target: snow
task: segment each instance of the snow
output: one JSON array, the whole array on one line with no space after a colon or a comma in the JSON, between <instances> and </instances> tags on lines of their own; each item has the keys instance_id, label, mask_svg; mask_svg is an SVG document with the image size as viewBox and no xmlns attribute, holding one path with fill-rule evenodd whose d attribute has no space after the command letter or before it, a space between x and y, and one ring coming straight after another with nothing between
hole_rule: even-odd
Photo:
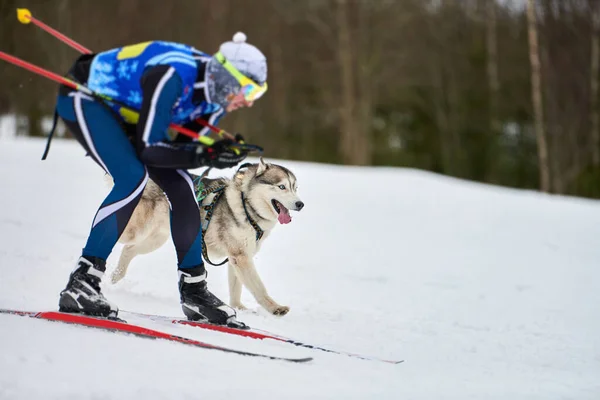
<instances>
[{"instance_id":1,"label":"snow","mask_svg":"<svg viewBox=\"0 0 600 400\"><path fill-rule=\"evenodd\" d=\"M240 338L194 328L132 319L151 328L237 349L293 357L315 357L308 365L247 357L62 324L0 314L0 399L229 399L239 396L245 399L576 399L600 399L600 245L600 202L476 184L411 169L348 167L267 159L292 169L298 177L300 195L307 206L287 225L278 225L255 260L271 296L292 310L284 317L269 316L246 291L242 300L251 310L239 313L240 319L252 326L322 346L389 359L405 359L403 364L393 365L300 348L283 343ZM30 310L56 310L59 294L84 244L92 218L108 190L101 173L76 142L55 138L47 161L40 161L45 141L21 138L0 138L0 241L0 307ZM175 252L170 242L156 252L135 259L125 279L115 286L103 281L105 296L126 310L181 317L176 281ZM221 298L228 299L226 268L209 266L209 288ZM118 245L108 261L109 273L114 268L120 249Z\"/></svg>"}]
</instances>

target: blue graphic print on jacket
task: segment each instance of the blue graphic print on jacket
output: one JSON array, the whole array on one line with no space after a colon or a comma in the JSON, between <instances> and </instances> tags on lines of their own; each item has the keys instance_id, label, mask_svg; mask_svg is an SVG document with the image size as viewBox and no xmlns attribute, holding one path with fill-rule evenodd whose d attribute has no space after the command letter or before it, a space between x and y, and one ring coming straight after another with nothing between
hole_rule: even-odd
<instances>
[{"instance_id":1,"label":"blue graphic print on jacket","mask_svg":"<svg viewBox=\"0 0 600 400\"><path fill-rule=\"evenodd\" d=\"M142 94L140 78L148 67L160 65L169 65L174 68L181 79L183 92L173 107L172 123L185 124L202 115L215 113L222 107L218 105L204 101L200 104L194 105L192 101L192 95L194 84L197 80L198 68L195 57L209 57L211 56L187 45L176 43L160 41L153 41L123 47L100 53L95 58L91 66L88 81L88 87L95 92L112 98L137 110L141 107L142 99ZM121 112L121 106L111 104L112 108L127 121L127 114Z\"/></svg>"}]
</instances>

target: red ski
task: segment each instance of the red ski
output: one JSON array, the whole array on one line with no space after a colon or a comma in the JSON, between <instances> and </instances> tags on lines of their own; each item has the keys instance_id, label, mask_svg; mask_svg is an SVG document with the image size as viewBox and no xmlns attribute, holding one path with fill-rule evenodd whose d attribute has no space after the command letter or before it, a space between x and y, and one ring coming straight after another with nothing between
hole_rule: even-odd
<instances>
[{"instance_id":1,"label":"red ski","mask_svg":"<svg viewBox=\"0 0 600 400\"><path fill-rule=\"evenodd\" d=\"M171 334L131 324L121 320L88 316L81 314L75 314L51 311L47 312L35 312L5 309L0 309L0 313L22 316L45 320L72 324L101 329L108 331L126 333L145 338L160 339L171 341L202 348L248 356L260 357L291 362L304 362L311 361L312 357L302 358L290 358L273 356L265 354L248 352L215 345Z\"/></svg>"},{"instance_id":2,"label":"red ski","mask_svg":"<svg viewBox=\"0 0 600 400\"><path fill-rule=\"evenodd\" d=\"M174 324L186 325L204 329L216 331L260 340L269 339L291 344L300 347L308 348L336 354L344 355L355 358L366 360L375 361L393 364L400 364L405 360L388 360L370 356L335 350L309 344L269 332L257 329L243 329L233 328L226 326L213 324L205 322L191 321L177 318L158 315L146 314L135 312L121 310L119 313L133 316L145 318L156 321L168 322Z\"/></svg>"}]
</instances>

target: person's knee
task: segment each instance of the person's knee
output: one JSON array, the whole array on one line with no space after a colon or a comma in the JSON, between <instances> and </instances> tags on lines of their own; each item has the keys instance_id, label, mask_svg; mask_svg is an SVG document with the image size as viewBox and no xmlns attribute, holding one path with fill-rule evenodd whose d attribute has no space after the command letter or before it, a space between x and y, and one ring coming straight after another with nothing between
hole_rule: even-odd
<instances>
[{"instance_id":1,"label":"person's knee","mask_svg":"<svg viewBox=\"0 0 600 400\"><path fill-rule=\"evenodd\" d=\"M113 179L115 187L128 192L133 192L141 185L147 183L148 175L146 170L142 163L130 163L130 164L118 170L111 175Z\"/></svg>"}]
</instances>

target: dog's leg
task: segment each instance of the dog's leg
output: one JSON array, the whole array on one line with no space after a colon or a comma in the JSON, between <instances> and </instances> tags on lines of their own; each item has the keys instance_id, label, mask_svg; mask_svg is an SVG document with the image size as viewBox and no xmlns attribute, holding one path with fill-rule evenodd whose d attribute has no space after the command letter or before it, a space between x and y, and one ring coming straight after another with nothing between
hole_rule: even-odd
<instances>
[{"instance_id":1,"label":"dog's leg","mask_svg":"<svg viewBox=\"0 0 600 400\"><path fill-rule=\"evenodd\" d=\"M241 303L242 283L240 279L238 278L236 273L235 268L231 263L228 263L228 276L230 299L230 306L237 309L242 310L248 309Z\"/></svg>"},{"instance_id":2,"label":"dog's leg","mask_svg":"<svg viewBox=\"0 0 600 400\"><path fill-rule=\"evenodd\" d=\"M111 281L114 285L121 280L126 275L128 267L133 258L140 254L147 254L161 247L166 242L171 232L167 230L162 230L145 239L140 243L131 244L125 245L119 259L118 265L111 275Z\"/></svg>"},{"instance_id":3,"label":"dog's leg","mask_svg":"<svg viewBox=\"0 0 600 400\"><path fill-rule=\"evenodd\" d=\"M114 285L121 280L126 274L129 265L133 258L139 254L137 250L137 244L124 245L117 266L111 275L111 281Z\"/></svg>"},{"instance_id":4,"label":"dog's leg","mask_svg":"<svg viewBox=\"0 0 600 400\"><path fill-rule=\"evenodd\" d=\"M286 315L289 311L289 307L280 305L269 296L265 287L256 270L252 259L245 254L238 253L237 255L229 255L229 265L233 267L238 277L242 281L243 285L247 287L259 304L272 314L277 315Z\"/></svg>"}]
</instances>

